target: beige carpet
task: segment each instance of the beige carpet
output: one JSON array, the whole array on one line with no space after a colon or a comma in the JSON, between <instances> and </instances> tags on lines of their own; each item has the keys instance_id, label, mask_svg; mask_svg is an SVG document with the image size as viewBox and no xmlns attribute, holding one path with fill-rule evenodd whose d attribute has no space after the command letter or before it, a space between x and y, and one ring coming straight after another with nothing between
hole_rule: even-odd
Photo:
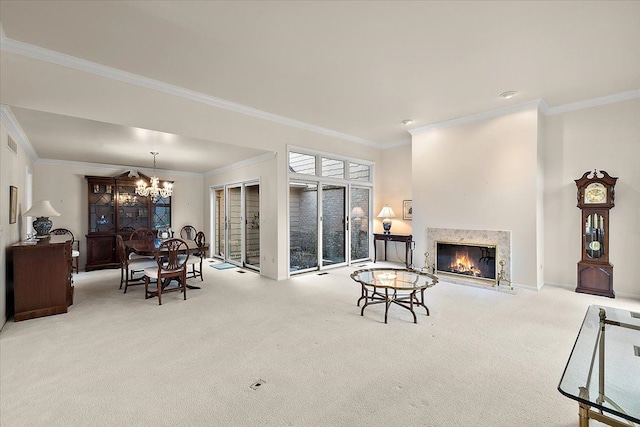
<instances>
[{"instance_id":1,"label":"beige carpet","mask_svg":"<svg viewBox=\"0 0 640 427\"><path fill-rule=\"evenodd\" d=\"M369 306L363 318L355 303L360 294L359 286L347 276L356 268L339 268L324 275L310 274L279 282L264 279L254 273L238 274L239 269L219 270L206 266L201 290L189 290L186 302L179 293L167 294L159 307L156 299L144 300L142 287L133 287L126 295L118 290L119 269L75 275L75 303L67 314L19 322L8 321L0 334L0 426L259 426L577 426L577 404L561 395L556 388L588 304L598 304L640 311L640 301L594 297L547 286L540 292L520 290L515 294L442 283L427 292L430 318L420 308L417 325L406 310L391 306L388 325L383 324L384 306ZM254 391L250 386L261 379L264 383Z\"/></svg>"}]
</instances>

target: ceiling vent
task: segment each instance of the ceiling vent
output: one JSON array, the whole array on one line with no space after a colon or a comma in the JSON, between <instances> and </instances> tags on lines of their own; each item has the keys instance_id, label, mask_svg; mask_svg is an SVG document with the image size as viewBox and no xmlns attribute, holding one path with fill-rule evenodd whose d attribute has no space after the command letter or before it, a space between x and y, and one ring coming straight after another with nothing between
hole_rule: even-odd
<instances>
[{"instance_id":1,"label":"ceiling vent","mask_svg":"<svg viewBox=\"0 0 640 427\"><path fill-rule=\"evenodd\" d=\"M17 151L17 144L9 135L7 145L10 150L16 155L18 154Z\"/></svg>"}]
</instances>

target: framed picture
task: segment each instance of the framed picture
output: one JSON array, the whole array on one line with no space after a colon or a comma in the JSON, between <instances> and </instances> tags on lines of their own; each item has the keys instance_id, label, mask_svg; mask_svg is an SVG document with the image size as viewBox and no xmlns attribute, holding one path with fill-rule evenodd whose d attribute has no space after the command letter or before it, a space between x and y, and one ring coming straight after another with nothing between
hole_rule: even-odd
<instances>
[{"instance_id":1,"label":"framed picture","mask_svg":"<svg viewBox=\"0 0 640 427\"><path fill-rule=\"evenodd\" d=\"M403 220L412 220L412 200L403 200Z\"/></svg>"},{"instance_id":2,"label":"framed picture","mask_svg":"<svg viewBox=\"0 0 640 427\"><path fill-rule=\"evenodd\" d=\"M10 186L10 204L9 223L12 224L16 223L17 217L18 195L18 188L14 186Z\"/></svg>"}]
</instances>

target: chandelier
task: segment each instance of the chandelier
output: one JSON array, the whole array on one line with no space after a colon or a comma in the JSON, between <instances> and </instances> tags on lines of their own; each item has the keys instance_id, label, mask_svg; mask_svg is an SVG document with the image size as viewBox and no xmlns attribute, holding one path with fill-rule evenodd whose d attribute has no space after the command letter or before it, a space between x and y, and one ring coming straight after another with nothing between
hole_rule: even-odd
<instances>
[{"instance_id":1,"label":"chandelier","mask_svg":"<svg viewBox=\"0 0 640 427\"><path fill-rule=\"evenodd\" d=\"M160 154L157 152L149 152L154 156L153 167L153 174L150 180L152 185L148 186L143 180L138 181L135 193L143 197L151 197L152 202L155 203L161 198L166 198L171 196L173 191L172 187L172 183L164 182L162 187L159 186L159 179L156 174L156 155Z\"/></svg>"}]
</instances>

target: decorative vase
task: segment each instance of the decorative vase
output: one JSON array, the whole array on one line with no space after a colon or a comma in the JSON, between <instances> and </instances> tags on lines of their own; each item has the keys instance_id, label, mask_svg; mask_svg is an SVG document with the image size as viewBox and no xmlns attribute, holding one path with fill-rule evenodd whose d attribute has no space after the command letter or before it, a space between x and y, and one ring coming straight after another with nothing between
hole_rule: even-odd
<instances>
[{"instance_id":1,"label":"decorative vase","mask_svg":"<svg viewBox=\"0 0 640 427\"><path fill-rule=\"evenodd\" d=\"M51 220L47 217L37 217L33 223L33 227L36 231L38 237L43 237L48 236L53 225Z\"/></svg>"}]
</instances>

